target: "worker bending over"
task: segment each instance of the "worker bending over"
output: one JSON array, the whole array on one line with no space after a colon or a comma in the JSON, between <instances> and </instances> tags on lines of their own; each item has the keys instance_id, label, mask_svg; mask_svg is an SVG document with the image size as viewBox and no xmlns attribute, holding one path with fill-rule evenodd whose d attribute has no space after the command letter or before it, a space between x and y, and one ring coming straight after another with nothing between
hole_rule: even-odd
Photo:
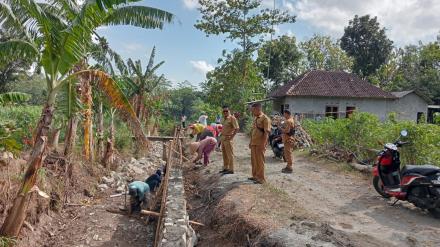
<instances>
[{"instance_id":1,"label":"worker bending over","mask_svg":"<svg viewBox=\"0 0 440 247\"><path fill-rule=\"evenodd\" d=\"M130 197L130 205L131 205L130 209L130 213L136 212L136 213L141 211L141 206L146 206L149 198L150 190L149 186L147 183L140 181L134 181L128 185L128 189Z\"/></svg>"}]
</instances>

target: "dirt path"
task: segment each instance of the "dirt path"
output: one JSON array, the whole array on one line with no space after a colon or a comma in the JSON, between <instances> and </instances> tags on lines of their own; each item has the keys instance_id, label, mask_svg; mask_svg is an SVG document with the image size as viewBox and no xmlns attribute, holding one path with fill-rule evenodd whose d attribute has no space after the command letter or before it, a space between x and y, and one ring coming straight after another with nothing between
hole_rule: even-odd
<instances>
[{"instance_id":1,"label":"dirt path","mask_svg":"<svg viewBox=\"0 0 440 247\"><path fill-rule=\"evenodd\" d=\"M124 206L124 197L110 198L107 196L93 201L93 205L77 207L73 206L62 212L60 219L52 223L53 231L49 226L48 231L51 236L45 246L64 247L64 246L81 247L91 246L100 247L118 247L131 246L135 247L146 246L152 246L152 242L154 238L154 224L145 224L145 220L138 218L131 218L127 216L110 213L105 210L109 205Z\"/></svg>"},{"instance_id":2,"label":"dirt path","mask_svg":"<svg viewBox=\"0 0 440 247\"><path fill-rule=\"evenodd\" d=\"M295 155L294 174L283 174L279 171L285 166L282 162L273 158L271 150L266 150L266 176L269 183L287 192L295 201L308 210L311 215L327 223L334 228L350 234L360 234L389 243L389 246L437 246L440 239L440 222L425 212L416 208L407 202L399 202L394 206L390 206L390 201L383 199L376 193L371 185L370 178L350 169L344 165L316 160L304 154ZM234 145L237 164L236 172L250 174L250 151L248 147L248 138L241 134L236 137ZM213 164L220 169L222 162L220 153L216 153L213 158Z\"/></svg>"}]
</instances>

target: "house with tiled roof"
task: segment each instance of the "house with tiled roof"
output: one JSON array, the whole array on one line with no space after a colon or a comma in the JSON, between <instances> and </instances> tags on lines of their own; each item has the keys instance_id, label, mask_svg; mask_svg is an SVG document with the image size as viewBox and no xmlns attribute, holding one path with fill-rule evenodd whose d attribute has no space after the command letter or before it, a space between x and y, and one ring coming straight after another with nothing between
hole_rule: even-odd
<instances>
[{"instance_id":1,"label":"house with tiled roof","mask_svg":"<svg viewBox=\"0 0 440 247\"><path fill-rule=\"evenodd\" d=\"M341 71L332 71L312 70L301 75L270 93L269 96L274 102L274 110L278 112L288 109L293 113L302 115L308 118L316 118L329 117L340 118L347 117L355 111L368 112L375 114L382 120L386 119L390 112L395 112L399 120L412 120L416 121L423 115L427 115L429 100L421 94L415 91L395 92L387 92L375 86L353 74Z\"/></svg>"}]
</instances>

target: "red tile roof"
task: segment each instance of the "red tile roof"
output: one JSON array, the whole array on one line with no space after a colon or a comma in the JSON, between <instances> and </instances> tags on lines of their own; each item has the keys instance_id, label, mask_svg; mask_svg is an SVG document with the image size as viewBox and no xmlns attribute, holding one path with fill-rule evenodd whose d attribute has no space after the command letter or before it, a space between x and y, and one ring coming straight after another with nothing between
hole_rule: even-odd
<instances>
[{"instance_id":1,"label":"red tile roof","mask_svg":"<svg viewBox=\"0 0 440 247\"><path fill-rule=\"evenodd\" d=\"M288 96L310 96L333 97L366 98L375 98L396 99L396 96L379 88L360 78L356 75L341 71L330 71L314 70L305 73L296 78L285 85L278 88L268 96L274 98Z\"/></svg>"}]
</instances>

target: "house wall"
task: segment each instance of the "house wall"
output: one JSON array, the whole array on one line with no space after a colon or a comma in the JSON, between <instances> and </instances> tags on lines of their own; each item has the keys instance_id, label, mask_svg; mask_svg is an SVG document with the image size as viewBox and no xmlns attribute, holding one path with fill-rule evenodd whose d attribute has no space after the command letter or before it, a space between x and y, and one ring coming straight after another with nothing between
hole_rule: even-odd
<instances>
[{"instance_id":1,"label":"house wall","mask_svg":"<svg viewBox=\"0 0 440 247\"><path fill-rule=\"evenodd\" d=\"M319 115L324 116L325 114L326 106L338 106L339 117L345 117L346 107L356 107L356 111L367 112L377 115L381 121L386 120L390 112L397 112L399 120L408 120L417 121L417 112L424 112L426 117L428 105L423 99L414 93L411 93L397 100L385 99L373 99L351 98L312 97L303 97L293 96L276 99L274 101L273 108L274 112L280 112L282 104L289 104L289 110L295 113L305 114L306 117L310 118L314 118Z\"/></svg>"},{"instance_id":2,"label":"house wall","mask_svg":"<svg viewBox=\"0 0 440 247\"><path fill-rule=\"evenodd\" d=\"M422 112L426 115L424 116L427 117L428 105L428 103L422 98L415 93L411 93L407 95L394 101L393 103L390 107L390 112L396 112L399 120L406 120L417 121L417 114L418 112Z\"/></svg>"},{"instance_id":3,"label":"house wall","mask_svg":"<svg viewBox=\"0 0 440 247\"><path fill-rule=\"evenodd\" d=\"M388 112L389 105L393 103L392 100L380 99L371 99L349 98L341 98L319 97L288 97L278 100L274 104L274 110L279 112L281 108L280 104L289 104L289 108L292 112L297 113L305 114L309 118L313 118L319 115L324 116L326 108L326 106L337 106L340 113L338 117L345 117L346 107L356 107L357 111L369 112L374 114L378 116L381 120L385 120L387 116Z\"/></svg>"}]
</instances>

